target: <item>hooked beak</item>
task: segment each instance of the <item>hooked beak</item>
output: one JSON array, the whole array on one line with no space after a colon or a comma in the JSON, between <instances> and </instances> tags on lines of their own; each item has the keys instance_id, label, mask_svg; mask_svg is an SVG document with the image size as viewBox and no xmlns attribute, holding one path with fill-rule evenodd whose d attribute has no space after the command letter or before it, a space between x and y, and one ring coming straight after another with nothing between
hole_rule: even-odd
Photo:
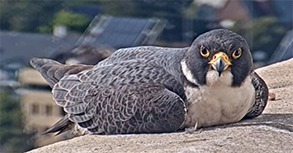
<instances>
[{"instance_id":1,"label":"hooked beak","mask_svg":"<svg viewBox=\"0 0 293 153\"><path fill-rule=\"evenodd\" d=\"M213 67L212 68L216 70L219 74L219 76L220 76L222 72L226 70L230 65L232 65L227 54L226 54L222 52L217 52L219 53L216 53L208 63L209 64Z\"/></svg>"}]
</instances>

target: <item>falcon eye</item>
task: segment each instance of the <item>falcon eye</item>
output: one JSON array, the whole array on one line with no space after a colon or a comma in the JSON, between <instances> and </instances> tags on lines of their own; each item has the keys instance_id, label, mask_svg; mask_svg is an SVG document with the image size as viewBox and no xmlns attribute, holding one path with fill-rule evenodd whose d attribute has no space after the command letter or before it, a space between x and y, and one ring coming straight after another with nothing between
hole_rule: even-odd
<instances>
[{"instance_id":1,"label":"falcon eye","mask_svg":"<svg viewBox=\"0 0 293 153\"><path fill-rule=\"evenodd\" d=\"M233 52L232 55L233 58L236 59L240 57L242 53L242 49L240 48L239 48Z\"/></svg>"},{"instance_id":2,"label":"falcon eye","mask_svg":"<svg viewBox=\"0 0 293 153\"><path fill-rule=\"evenodd\" d=\"M205 57L206 59L208 57L210 53L206 47L202 46L200 46L200 52L201 56Z\"/></svg>"}]
</instances>

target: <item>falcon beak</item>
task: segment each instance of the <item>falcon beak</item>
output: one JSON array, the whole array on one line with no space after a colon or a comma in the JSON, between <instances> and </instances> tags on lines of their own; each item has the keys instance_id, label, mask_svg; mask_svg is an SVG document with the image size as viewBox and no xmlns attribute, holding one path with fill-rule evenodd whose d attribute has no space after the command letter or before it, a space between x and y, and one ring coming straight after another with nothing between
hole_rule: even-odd
<instances>
[{"instance_id":1,"label":"falcon beak","mask_svg":"<svg viewBox=\"0 0 293 153\"><path fill-rule=\"evenodd\" d=\"M222 52L217 52L219 53L216 53L208 63L209 64L213 67L212 68L216 70L219 74L219 76L220 76L222 72L226 70L230 65L232 65L227 54L226 54Z\"/></svg>"}]
</instances>

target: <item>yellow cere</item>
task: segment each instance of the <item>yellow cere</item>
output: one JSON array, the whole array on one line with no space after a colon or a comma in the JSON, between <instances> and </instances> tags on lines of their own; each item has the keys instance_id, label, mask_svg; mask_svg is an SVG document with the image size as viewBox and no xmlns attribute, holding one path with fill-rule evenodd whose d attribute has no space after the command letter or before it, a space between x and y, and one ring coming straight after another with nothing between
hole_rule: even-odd
<instances>
[{"instance_id":1,"label":"yellow cere","mask_svg":"<svg viewBox=\"0 0 293 153\"><path fill-rule=\"evenodd\" d=\"M212 64L220 58L222 58L227 65L228 66L233 64L230 62L230 61L228 56L226 56L228 55L223 52L219 52L215 54L209 62L209 64Z\"/></svg>"}]
</instances>

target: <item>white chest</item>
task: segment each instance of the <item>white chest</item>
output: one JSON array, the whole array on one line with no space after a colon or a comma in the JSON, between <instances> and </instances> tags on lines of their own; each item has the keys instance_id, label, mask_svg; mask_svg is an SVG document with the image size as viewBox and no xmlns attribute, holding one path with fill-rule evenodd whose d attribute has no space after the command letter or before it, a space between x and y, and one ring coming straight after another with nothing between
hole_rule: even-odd
<instances>
[{"instance_id":1,"label":"white chest","mask_svg":"<svg viewBox=\"0 0 293 153\"><path fill-rule=\"evenodd\" d=\"M219 78L215 77L213 71L207 75L207 86L203 86L199 88L186 87L185 90L187 97L187 108L188 112L187 116L186 125L187 127L191 127L197 124L197 127L202 127L222 124L236 122L240 120L245 116L249 109L254 103L254 88L251 82L250 77L245 80L241 87L232 87L228 85L231 80L230 72L225 74Z\"/></svg>"}]
</instances>

